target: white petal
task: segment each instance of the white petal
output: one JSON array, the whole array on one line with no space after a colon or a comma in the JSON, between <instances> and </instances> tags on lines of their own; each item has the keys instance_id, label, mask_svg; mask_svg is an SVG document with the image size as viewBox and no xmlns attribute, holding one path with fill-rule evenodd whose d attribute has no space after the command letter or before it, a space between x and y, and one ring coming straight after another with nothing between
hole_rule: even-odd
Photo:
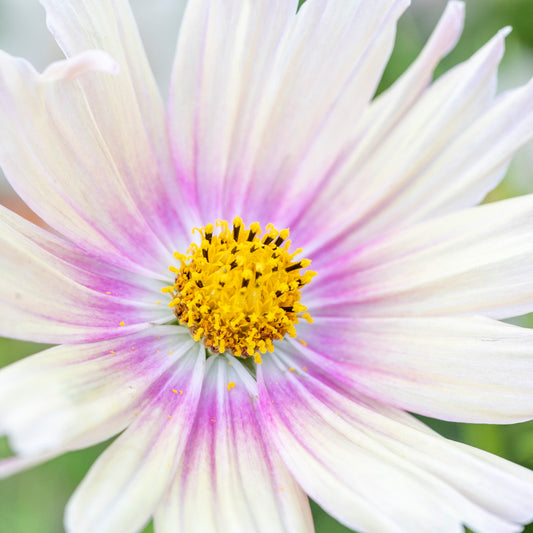
<instances>
[{"instance_id":1,"label":"white petal","mask_svg":"<svg viewBox=\"0 0 533 533\"><path fill-rule=\"evenodd\" d=\"M105 91L100 94L93 94L89 83L86 91L95 119L104 118L99 125L101 133L109 142L110 151L116 147L124 152L112 153L119 165L123 163L130 172L125 181L129 193L152 227L173 250L177 247L176 237L185 231L187 239L194 224L194 215L188 212L193 207L183 202L171 158L167 133L164 104L147 59L134 17L128 0L39 0L46 10L48 26L67 57L72 57L88 49L102 49L111 55L117 62L123 75L106 80ZM117 146L115 142L117 136L125 139ZM179 17L174 21L179 25Z\"/></svg>"},{"instance_id":2,"label":"white petal","mask_svg":"<svg viewBox=\"0 0 533 533\"><path fill-rule=\"evenodd\" d=\"M318 190L309 187L305 195L319 197L309 209L294 213L294 232L301 225L309 235L318 233L307 253L327 244L328 240L334 241L335 247L344 252L389 230L392 225L396 228L476 204L501 180L512 156L533 134L533 84L511 92L493 101L497 67L503 53L506 28L468 61L456 67L440 78L416 100L406 99L409 105L401 104L398 111L390 109L402 92L393 87L373 104L359 126L359 138L346 162L339 162L324 181L324 187ZM335 242L340 234L344 237L340 242Z\"/></svg>"},{"instance_id":3,"label":"white petal","mask_svg":"<svg viewBox=\"0 0 533 533\"><path fill-rule=\"evenodd\" d=\"M80 342L105 338L145 327L148 322L168 321L171 314L164 303L157 305L157 300L163 300L160 291L162 284L108 265L88 255L78 248L14 215L4 208L0 208L0 264L3 274L0 280L0 334L40 342L58 343L67 341Z\"/></svg>"},{"instance_id":4,"label":"white petal","mask_svg":"<svg viewBox=\"0 0 533 533\"><path fill-rule=\"evenodd\" d=\"M524 196L469 209L419 224L408 229L392 232L370 244L355 250L351 255L330 263L306 289L307 299L311 314L345 316L412 316L474 314L483 314L498 318L520 315L533 310L533 196Z\"/></svg>"},{"instance_id":5,"label":"white petal","mask_svg":"<svg viewBox=\"0 0 533 533\"><path fill-rule=\"evenodd\" d=\"M435 29L418 57L406 71L390 88L373 100L364 117L364 128L370 128L366 133L370 135L374 143L384 135L390 126L400 121L426 92L433 79L434 70L443 57L447 55L456 45L463 30L465 3L452 0L448 3L444 12Z\"/></svg>"},{"instance_id":6,"label":"white petal","mask_svg":"<svg viewBox=\"0 0 533 533\"><path fill-rule=\"evenodd\" d=\"M288 183L304 163L318 174L328 165L333 133L336 151L341 150L352 125L372 97L392 47L396 21L407 4L407 0L381 0L370 3L362 0L312 0L304 4L296 16L297 0L285 0L248 2L199 0L189 3L182 26L170 92L170 128L174 158L184 187L192 202L199 201L204 218L230 217L236 214L268 222L278 201L285 193Z\"/></svg>"},{"instance_id":7,"label":"white petal","mask_svg":"<svg viewBox=\"0 0 533 533\"><path fill-rule=\"evenodd\" d=\"M350 143L339 147L326 146L329 156L329 164L326 172L316 173L314 167L306 168L293 183L294 191L285 197L285 203L280 205L280 212L289 209L290 215L289 224L295 233L307 233L310 237L315 235L318 226L323 234L332 218L338 223L332 205L342 206L343 218L346 219L344 208L355 217L363 215L363 205L361 200L373 186L381 187L382 194L386 189L380 185L389 177L386 173L377 179L362 172L367 159L372 156L374 150L380 150L388 134L395 128L401 129L412 108L425 102L425 107L431 109L436 99L435 89L428 90L427 86L431 83L434 69L441 59L455 46L461 33L464 19L464 5L460 2L451 1L448 5L436 29L417 59L392 87L379 96L354 120L348 122ZM454 80L450 80L440 93L440 99L447 93ZM379 151L375 159L384 163L389 161L390 153L384 158ZM399 139L406 136L404 128ZM428 92L434 92L431 98Z\"/></svg>"},{"instance_id":8,"label":"white petal","mask_svg":"<svg viewBox=\"0 0 533 533\"><path fill-rule=\"evenodd\" d=\"M123 270L88 254L84 250L60 237L32 223L0 205L0 222L3 233L13 235L12 239L22 242L28 241L57 259L55 261L49 257L47 260L52 264L61 264L65 274L86 286L97 290L106 285L115 290L111 292L119 293L124 296L136 288L139 292L138 300L143 291L147 293L159 292L161 284L148 277ZM168 285L172 279L172 274L167 274L160 277L163 283ZM33 254L39 255L34 249Z\"/></svg>"},{"instance_id":9,"label":"white petal","mask_svg":"<svg viewBox=\"0 0 533 533\"><path fill-rule=\"evenodd\" d=\"M65 528L68 533L133 533L139 531L148 521L162 497L175 472L190 431L200 397L205 365L205 348L195 343L186 355L182 356L164 380L159 380L152 390L152 399L126 431L101 455L75 492L66 508ZM174 394L173 389L182 390L184 394Z\"/></svg>"},{"instance_id":10,"label":"white petal","mask_svg":"<svg viewBox=\"0 0 533 533\"><path fill-rule=\"evenodd\" d=\"M59 454L71 449L81 448L109 438L125 427L146 399L147 391L175 360L177 354L191 345L190 335L182 328L170 326L161 326L139 333L101 342L79 345L55 347L21 360L0 371L0 434L7 434L12 448L17 454L28 456L51 453Z\"/></svg>"},{"instance_id":11,"label":"white petal","mask_svg":"<svg viewBox=\"0 0 533 533\"><path fill-rule=\"evenodd\" d=\"M155 517L155 529L160 533L172 533L178 531L193 533L217 532L222 533L282 533L313 532L313 525L307 498L289 474L273 448L266 434L262 433L256 414L255 402L257 395L256 383L237 360L220 357L210 362L194 427L172 487Z\"/></svg>"},{"instance_id":12,"label":"white petal","mask_svg":"<svg viewBox=\"0 0 533 533\"><path fill-rule=\"evenodd\" d=\"M121 80L129 80L127 71L122 70L113 76L114 64L104 52L89 51L51 66L41 76L25 61L0 53L0 164L6 176L22 199L49 225L89 252L130 270L160 276L166 268L173 249L179 245L185 246L184 231L177 232L174 243L167 239L165 225L169 220L174 228L179 218L172 215L172 208L166 205L169 194L163 188L163 179L173 180L170 164L154 145L130 93Z\"/></svg>"},{"instance_id":13,"label":"white petal","mask_svg":"<svg viewBox=\"0 0 533 533\"><path fill-rule=\"evenodd\" d=\"M361 318L350 320L318 319L300 332L307 346L291 341L296 358L311 374L320 375L327 371L347 391L356 390L385 403L410 411L441 419L480 423L515 423L533 418L533 385L530 378L533 371L533 330L514 326L483 317L433 317Z\"/></svg>"},{"instance_id":14,"label":"white petal","mask_svg":"<svg viewBox=\"0 0 533 533\"><path fill-rule=\"evenodd\" d=\"M160 137L164 130L164 116L163 107L159 92L149 66L132 12L127 0L40 0L46 11L48 27L67 57L73 57L89 49L98 49L105 50L119 63L121 70L127 71L128 77L121 81L124 87L142 97L131 101L139 108L146 126L158 141L165 141Z\"/></svg>"},{"instance_id":15,"label":"white petal","mask_svg":"<svg viewBox=\"0 0 533 533\"><path fill-rule=\"evenodd\" d=\"M303 372L289 370L288 366L271 357L264 362L259 371L260 407L266 430L270 434L289 469L308 494L341 522L360 531L385 531L389 532L462 531L462 524L483 533L519 531L518 524L529 522L533 517L533 473L499 458L444 439L424 428L408 415L362 398L357 402L351 401Z\"/></svg>"},{"instance_id":16,"label":"white petal","mask_svg":"<svg viewBox=\"0 0 533 533\"><path fill-rule=\"evenodd\" d=\"M382 227L387 227L392 219L403 220L403 226L408 224L477 204L501 181L515 152L533 137L533 81L523 87L509 91L498 97L489 110L469 127L448 146L421 175L414 186L409 188L408 194L402 197L401 206L388 214L389 219L382 222ZM432 194L437 188L441 190L436 194Z\"/></svg>"}]
</instances>

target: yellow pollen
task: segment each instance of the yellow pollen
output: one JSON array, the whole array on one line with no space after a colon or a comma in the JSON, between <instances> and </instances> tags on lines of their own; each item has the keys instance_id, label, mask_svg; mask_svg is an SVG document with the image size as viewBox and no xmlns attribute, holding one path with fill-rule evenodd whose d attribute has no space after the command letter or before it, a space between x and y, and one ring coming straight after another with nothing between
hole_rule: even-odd
<instances>
[{"instance_id":1,"label":"yellow pollen","mask_svg":"<svg viewBox=\"0 0 533 533\"><path fill-rule=\"evenodd\" d=\"M290 252L289 229L278 231L272 224L268 224L264 235L258 222L253 222L248 229L238 216L230 227L227 221L217 221L218 231L215 235L213 223L195 229L201 236L201 244L192 243L186 255L177 252L173 255L180 263L180 268L168 267L175 275L174 285L161 289L172 298L169 304L180 323L188 327L194 339L201 342L213 353L231 352L235 357L253 357L256 363L261 364L263 354L274 351L273 340L280 340L287 334L291 337L296 337L295 325L301 319L313 322L306 308L300 301L301 297L300 289L311 281L316 273L309 271L301 272L311 264L309 259L295 259L302 249Z\"/></svg>"},{"instance_id":2,"label":"yellow pollen","mask_svg":"<svg viewBox=\"0 0 533 533\"><path fill-rule=\"evenodd\" d=\"M228 391L229 391L233 388L235 387L235 383L233 382L229 382L227 385Z\"/></svg>"}]
</instances>

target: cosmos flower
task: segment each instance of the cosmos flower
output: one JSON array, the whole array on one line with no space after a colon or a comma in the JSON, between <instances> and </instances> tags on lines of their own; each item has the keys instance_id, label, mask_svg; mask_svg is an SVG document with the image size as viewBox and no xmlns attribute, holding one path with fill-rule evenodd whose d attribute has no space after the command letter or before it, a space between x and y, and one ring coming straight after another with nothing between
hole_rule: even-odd
<instances>
[{"instance_id":1,"label":"cosmos flower","mask_svg":"<svg viewBox=\"0 0 533 533\"><path fill-rule=\"evenodd\" d=\"M43 0L51 30L68 58L38 73L25 61L0 53L0 164L17 193L52 228L49 232L1 209L0 335L58 345L7 367L0 372L0 434L7 435L15 455L0 462L3 477L58 455L119 435L92 467L66 507L65 526L69 533L133 533L154 517L156 532L312 532L307 494L341 522L358 531L455 531L510 532L533 519L533 473L505 460L437 435L408 412L454 421L512 423L533 418L533 332L499 320L533 311L533 196L475 207L502 177L513 154L533 133L533 84L496 96L496 72L508 30L502 31L470 58L432 83L434 66L454 47L463 25L463 3L451 1L421 54L391 88L373 98L392 48L397 20L408 0L309 0L297 11L297 0L196 0L189 2L180 33L166 111L153 79L126 0Z\"/></svg>"}]
</instances>

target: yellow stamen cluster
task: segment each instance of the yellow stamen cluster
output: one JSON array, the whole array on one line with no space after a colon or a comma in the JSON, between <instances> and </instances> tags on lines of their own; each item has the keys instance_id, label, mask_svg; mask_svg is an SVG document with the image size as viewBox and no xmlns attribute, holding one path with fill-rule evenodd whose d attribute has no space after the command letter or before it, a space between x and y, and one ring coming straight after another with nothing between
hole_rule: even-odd
<instances>
[{"instance_id":1,"label":"yellow stamen cluster","mask_svg":"<svg viewBox=\"0 0 533 533\"><path fill-rule=\"evenodd\" d=\"M195 228L201 235L201 245L192 243L186 255L175 252L175 258L181 262L181 268L171 266L170 270L176 274L174 285L163 289L173 300L169 303L180 323L189 327L194 339L201 342L214 353L229 351L239 357L254 357L257 363L261 362L261 354L274 351L273 340L280 340L287 334L292 337L296 336L295 326L300 318L312 322L306 307L300 303L300 289L310 281L316 273L309 271L301 273L311 262L307 259L295 261L294 257L303 250L290 253L289 229L279 231L271 224L267 225L265 234L261 237L262 231L259 223L253 223L248 230L237 216L231 229L226 221L217 221L218 235L214 235L214 228L211 223L200 229Z\"/></svg>"}]
</instances>

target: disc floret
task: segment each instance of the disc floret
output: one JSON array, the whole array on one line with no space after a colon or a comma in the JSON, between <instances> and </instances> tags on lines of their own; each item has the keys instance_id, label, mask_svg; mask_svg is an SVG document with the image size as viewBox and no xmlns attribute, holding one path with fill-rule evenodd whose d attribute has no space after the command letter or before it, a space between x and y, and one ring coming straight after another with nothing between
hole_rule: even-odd
<instances>
[{"instance_id":1,"label":"disc floret","mask_svg":"<svg viewBox=\"0 0 533 533\"><path fill-rule=\"evenodd\" d=\"M174 285L164 288L163 292L169 293L173 299L169 304L180 323L188 327L194 339L202 342L213 353L229 351L237 357L254 357L257 363L261 363L261 354L274 351L273 340L281 340L287 333L291 338L296 336L295 326L300 318L313 322L306 308L301 302L301 288L310 282L316 273L311 271L301 271L310 265L310 259L295 260L295 256L301 253L301 249L289 253L290 244L288 228L278 231L272 224L268 224L264 235L259 223L254 222L247 229L240 218L236 217L231 228L227 221L217 221L216 225L219 230L215 235L213 223L194 230L200 232L201 244L192 243L185 255L178 252L174 254L181 266L169 268L175 275Z\"/></svg>"}]
</instances>

